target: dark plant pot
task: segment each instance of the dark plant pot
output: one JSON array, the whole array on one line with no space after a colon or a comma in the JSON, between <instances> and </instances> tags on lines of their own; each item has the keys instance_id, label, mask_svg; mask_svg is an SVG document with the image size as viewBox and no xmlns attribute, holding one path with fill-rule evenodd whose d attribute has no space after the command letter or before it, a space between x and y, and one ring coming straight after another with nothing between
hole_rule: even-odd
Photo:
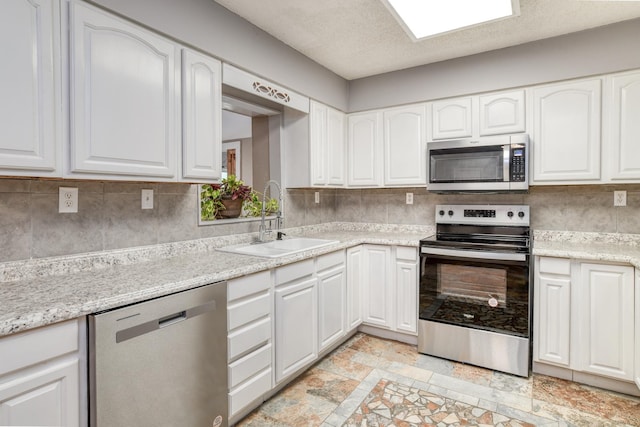
<instances>
[{"instance_id":1,"label":"dark plant pot","mask_svg":"<svg viewBox=\"0 0 640 427\"><path fill-rule=\"evenodd\" d=\"M236 218L240 216L242 210L243 200L239 199L231 200L233 199L224 199L223 197L222 202L225 207L224 210L219 211L219 216L222 218Z\"/></svg>"}]
</instances>

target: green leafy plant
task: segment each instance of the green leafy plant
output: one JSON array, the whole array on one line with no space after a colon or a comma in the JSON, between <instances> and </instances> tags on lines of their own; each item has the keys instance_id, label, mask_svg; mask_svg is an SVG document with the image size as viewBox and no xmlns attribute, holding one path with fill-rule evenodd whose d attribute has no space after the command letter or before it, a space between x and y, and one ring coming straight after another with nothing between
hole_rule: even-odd
<instances>
[{"instance_id":1,"label":"green leafy plant","mask_svg":"<svg viewBox=\"0 0 640 427\"><path fill-rule=\"evenodd\" d=\"M257 192L254 189L251 193L250 198L246 200L243 206L243 209L247 217L257 217L261 216L262 212L262 194ZM267 198L265 206L265 211L266 215L270 215L278 212L279 208L278 201L274 198Z\"/></svg>"}]
</instances>

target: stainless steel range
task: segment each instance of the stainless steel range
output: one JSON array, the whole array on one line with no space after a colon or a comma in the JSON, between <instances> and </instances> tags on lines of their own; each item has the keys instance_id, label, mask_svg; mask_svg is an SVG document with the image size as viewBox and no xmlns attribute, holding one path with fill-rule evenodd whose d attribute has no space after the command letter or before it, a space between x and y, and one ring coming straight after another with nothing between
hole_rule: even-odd
<instances>
[{"instance_id":1,"label":"stainless steel range","mask_svg":"<svg viewBox=\"0 0 640 427\"><path fill-rule=\"evenodd\" d=\"M423 353L523 376L529 376L530 362L531 296L530 291L530 236L529 207L520 205L437 205L436 210L436 235L422 240L420 244L420 278L418 351Z\"/></svg>"}]
</instances>

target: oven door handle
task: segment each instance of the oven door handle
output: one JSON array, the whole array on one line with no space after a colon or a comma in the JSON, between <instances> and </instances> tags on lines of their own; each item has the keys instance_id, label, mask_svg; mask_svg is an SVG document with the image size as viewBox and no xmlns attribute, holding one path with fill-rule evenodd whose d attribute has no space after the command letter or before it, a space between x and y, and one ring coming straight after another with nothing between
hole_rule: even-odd
<instances>
[{"instance_id":1,"label":"oven door handle","mask_svg":"<svg viewBox=\"0 0 640 427\"><path fill-rule=\"evenodd\" d=\"M503 253L484 251L465 251L441 248L421 247L421 254L435 255L455 257L490 260L513 261L526 261L527 254L515 253Z\"/></svg>"}]
</instances>

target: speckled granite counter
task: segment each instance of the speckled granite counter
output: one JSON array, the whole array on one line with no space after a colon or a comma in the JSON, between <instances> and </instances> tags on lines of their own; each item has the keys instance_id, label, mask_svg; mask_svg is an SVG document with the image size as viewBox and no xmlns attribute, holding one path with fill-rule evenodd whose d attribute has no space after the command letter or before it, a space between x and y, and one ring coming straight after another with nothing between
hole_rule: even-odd
<instances>
[{"instance_id":1,"label":"speckled granite counter","mask_svg":"<svg viewBox=\"0 0 640 427\"><path fill-rule=\"evenodd\" d=\"M315 237L340 241L333 245L276 259L267 259L216 251L218 247L248 242L256 237L252 234L223 237L106 252L0 264L0 336L6 335L165 295L214 282L231 279L293 262L365 243L389 245L418 246L419 240L433 233L433 227L375 225L342 223L332 223L286 230L289 237L298 236Z\"/></svg>"},{"instance_id":2,"label":"speckled granite counter","mask_svg":"<svg viewBox=\"0 0 640 427\"><path fill-rule=\"evenodd\" d=\"M640 269L640 235L604 233L591 233L544 231L534 231L533 255L559 257L631 264L636 268Z\"/></svg>"}]
</instances>

